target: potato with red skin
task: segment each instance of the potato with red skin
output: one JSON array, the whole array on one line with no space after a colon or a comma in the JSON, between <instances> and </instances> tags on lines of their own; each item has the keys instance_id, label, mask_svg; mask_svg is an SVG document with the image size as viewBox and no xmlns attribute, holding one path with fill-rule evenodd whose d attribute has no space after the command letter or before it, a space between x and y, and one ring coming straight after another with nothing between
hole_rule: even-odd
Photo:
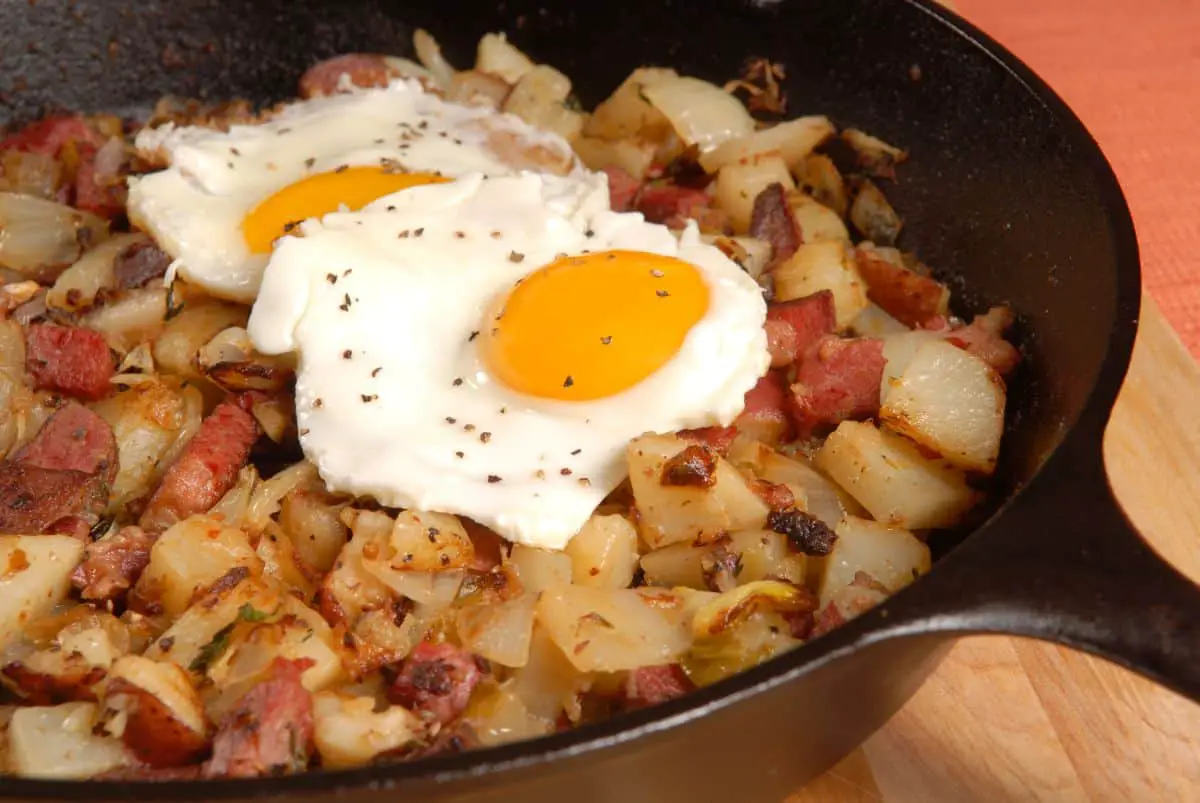
<instances>
[{"instance_id":1,"label":"potato with red skin","mask_svg":"<svg viewBox=\"0 0 1200 803\"><path fill-rule=\"evenodd\" d=\"M947 313L950 291L945 285L887 260L872 250L861 247L855 248L855 258L858 271L867 285L867 297L893 317L911 327L921 326L936 316L942 316Z\"/></svg>"},{"instance_id":2,"label":"potato with red skin","mask_svg":"<svg viewBox=\"0 0 1200 803\"><path fill-rule=\"evenodd\" d=\"M120 735L127 749L141 762L155 768L176 767L194 762L208 751L208 725L203 706L185 670L171 662L157 662L141 656L127 655L117 660L111 668L104 695L106 709L124 714L124 727Z\"/></svg>"}]
</instances>

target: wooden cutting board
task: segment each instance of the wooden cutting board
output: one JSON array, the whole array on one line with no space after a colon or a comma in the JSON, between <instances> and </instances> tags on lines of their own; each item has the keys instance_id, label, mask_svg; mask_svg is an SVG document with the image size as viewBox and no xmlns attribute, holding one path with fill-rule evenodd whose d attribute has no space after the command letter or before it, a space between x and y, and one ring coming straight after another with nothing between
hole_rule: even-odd
<instances>
[{"instance_id":1,"label":"wooden cutting board","mask_svg":"<svg viewBox=\"0 0 1200 803\"><path fill-rule=\"evenodd\" d=\"M880 731L832 770L788 799L785 803L910 803L1006 803L1010 801L1115 801L1189 803L1200 800L1200 706L1108 663L1064 648L1023 639L991 636L963 639L914 698ZM1105 438L1105 460L1121 506L1156 549L1195 581L1200 578L1200 371L1151 300L1146 301L1130 371Z\"/></svg>"}]
</instances>

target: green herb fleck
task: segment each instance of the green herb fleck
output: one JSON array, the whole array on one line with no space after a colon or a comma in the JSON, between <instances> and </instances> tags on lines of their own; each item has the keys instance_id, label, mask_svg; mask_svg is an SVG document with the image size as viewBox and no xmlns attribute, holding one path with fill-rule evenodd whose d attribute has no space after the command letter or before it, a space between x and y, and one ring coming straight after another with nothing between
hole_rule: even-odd
<instances>
[{"instance_id":1,"label":"green herb fleck","mask_svg":"<svg viewBox=\"0 0 1200 803\"><path fill-rule=\"evenodd\" d=\"M195 658L189 665L189 670L193 672L204 672L211 663L222 655L229 645L229 639L236 623L231 623L217 632L209 643L203 646Z\"/></svg>"}]
</instances>

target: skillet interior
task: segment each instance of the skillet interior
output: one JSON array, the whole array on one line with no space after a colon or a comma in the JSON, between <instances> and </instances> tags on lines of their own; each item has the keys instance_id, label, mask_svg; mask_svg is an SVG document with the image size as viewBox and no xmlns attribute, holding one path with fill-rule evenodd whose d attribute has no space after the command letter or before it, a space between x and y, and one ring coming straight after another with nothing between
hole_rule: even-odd
<instances>
[{"instance_id":1,"label":"skillet interior","mask_svg":"<svg viewBox=\"0 0 1200 803\"><path fill-rule=\"evenodd\" d=\"M468 65L479 33L505 29L518 46L569 75L586 107L603 98L635 65L662 64L715 81L732 77L747 56L765 56L785 63L791 113L822 112L909 148L912 156L889 195L906 219L905 244L952 281L961 314L1006 301L1018 311L1026 362L1010 395L1010 429L994 507L1032 477L1081 413L1099 375L1113 327L1135 314L1118 308L1118 289L1129 285L1116 256L1128 245L1114 232L1112 186L1086 133L1043 93L923 7L898 0L710 1L701 16L688 2L621 2L582 4L545 0L338 3L315 0L148 0L124 3L99 0L42 0L0 5L0 115L21 120L49 107L136 112L166 93L267 102L290 96L302 69L321 58L347 51L408 52L412 25L426 27L438 37L452 63ZM850 640L831 637L759 670L666 707L551 740L504 748L494 756L521 762L536 759L547 744L572 753L591 737L617 734L626 724L653 725L666 714L691 715L710 702L746 694L757 680L770 685L790 666L808 677L692 725L604 755L638 778L654 764L663 786L645 800L666 800L691 788L690 800L708 800L726 788L743 799L796 787L882 723L930 669L935 640L877 647L873 658L827 664ZM592 762L568 761L541 776L520 799L534 800L549 776L570 777L576 798L600 800L613 789L611 775L592 773ZM742 726L758 732L763 743L733 765L700 745ZM318 792L336 781L328 776L262 782L239 793ZM4 781L0 795L73 795L72 787ZM727 783L694 770L712 760L763 778ZM420 766L391 771L359 771L345 776L358 782L420 773ZM179 788L161 790L166 798L229 796L231 790ZM486 785L467 782L453 799L493 799ZM429 766L449 770L467 765L449 759ZM88 796L128 794L92 786ZM683 755L693 755L692 770L676 765ZM681 740L693 745L692 753L678 751ZM787 706L805 706L783 719Z\"/></svg>"}]
</instances>

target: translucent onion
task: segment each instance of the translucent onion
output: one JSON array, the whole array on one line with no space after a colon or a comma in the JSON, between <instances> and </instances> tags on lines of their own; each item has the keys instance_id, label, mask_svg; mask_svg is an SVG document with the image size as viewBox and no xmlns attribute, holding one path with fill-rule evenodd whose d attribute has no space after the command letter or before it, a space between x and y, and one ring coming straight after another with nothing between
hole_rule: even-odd
<instances>
[{"instance_id":1,"label":"translucent onion","mask_svg":"<svg viewBox=\"0 0 1200 803\"><path fill-rule=\"evenodd\" d=\"M134 243L147 241L146 235L138 233L123 233L115 235L89 251L61 274L47 294L46 304L51 308L69 311L78 311L92 306L99 290L110 289L115 286L114 263L117 256Z\"/></svg>"},{"instance_id":2,"label":"translucent onion","mask_svg":"<svg viewBox=\"0 0 1200 803\"><path fill-rule=\"evenodd\" d=\"M315 466L306 461L301 461L276 474L256 487L247 508L244 526L251 531L261 530L280 509L281 502L285 496L298 489L315 489L323 487L319 479Z\"/></svg>"},{"instance_id":3,"label":"translucent onion","mask_svg":"<svg viewBox=\"0 0 1200 803\"><path fill-rule=\"evenodd\" d=\"M688 145L697 145L703 153L712 151L724 142L755 132L755 122L741 102L718 86L699 79L685 76L661 76L643 85L642 92L647 100L667 118L680 138Z\"/></svg>"},{"instance_id":4,"label":"translucent onion","mask_svg":"<svg viewBox=\"0 0 1200 803\"><path fill-rule=\"evenodd\" d=\"M108 234L107 223L95 215L53 202L15 193L0 192L0 265L23 276L41 281L54 280L63 269L78 260L86 248L105 239Z\"/></svg>"}]
</instances>

